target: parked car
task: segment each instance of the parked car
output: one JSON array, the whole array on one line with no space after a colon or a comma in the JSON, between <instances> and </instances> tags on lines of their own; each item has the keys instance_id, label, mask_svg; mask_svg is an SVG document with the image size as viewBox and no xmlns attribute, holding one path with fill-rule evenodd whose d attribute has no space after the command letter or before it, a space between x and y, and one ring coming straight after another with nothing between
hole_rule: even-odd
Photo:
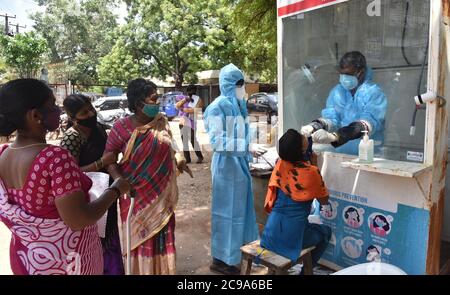
<instances>
[{"instance_id":1,"label":"parked car","mask_svg":"<svg viewBox=\"0 0 450 295\"><path fill-rule=\"evenodd\" d=\"M160 111L166 114L167 118L170 120L178 116L178 111L175 106L177 102L177 97L183 96L183 93L179 91L172 91L174 92L169 92L162 95L160 99Z\"/></svg>"},{"instance_id":2,"label":"parked car","mask_svg":"<svg viewBox=\"0 0 450 295\"><path fill-rule=\"evenodd\" d=\"M131 113L128 108L128 101L126 96L117 96L113 97L106 97L100 98L92 104L97 110L98 121L103 124L110 129L117 119L131 115Z\"/></svg>"},{"instance_id":3,"label":"parked car","mask_svg":"<svg viewBox=\"0 0 450 295\"><path fill-rule=\"evenodd\" d=\"M255 93L251 95L247 101L247 109L250 114L259 115L266 115L268 123L271 123L272 116L278 116L278 93L269 93L261 92L259 93Z\"/></svg>"}]
</instances>

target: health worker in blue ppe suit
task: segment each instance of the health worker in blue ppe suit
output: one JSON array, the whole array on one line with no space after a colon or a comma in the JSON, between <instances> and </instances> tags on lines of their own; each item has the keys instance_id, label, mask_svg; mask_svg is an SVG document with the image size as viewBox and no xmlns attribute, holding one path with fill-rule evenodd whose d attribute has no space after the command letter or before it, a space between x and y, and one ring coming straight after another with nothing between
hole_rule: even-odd
<instances>
[{"instance_id":1,"label":"health worker in blue ppe suit","mask_svg":"<svg viewBox=\"0 0 450 295\"><path fill-rule=\"evenodd\" d=\"M375 146L375 152L380 152L382 146L384 141L384 124L387 107L387 100L385 95L380 87L372 81L373 75L372 69L367 66L365 57L361 52L353 51L345 54L341 59L339 64L340 82L337 86L332 89L327 100L326 106L321 113L321 117L315 120L311 124L301 127L301 133L308 137L312 137L314 143L330 144L335 148L338 153L357 155L360 141L354 139L360 139L363 135L363 131L368 131L370 138L374 140Z\"/></svg>"},{"instance_id":2,"label":"health worker in blue ppe suit","mask_svg":"<svg viewBox=\"0 0 450 295\"><path fill-rule=\"evenodd\" d=\"M208 134L213 151L211 168L212 174L212 199L211 240L211 253L213 260L210 269L224 274L239 274L239 269L236 265L240 264L241 256L240 247L244 244L258 239L258 230L253 200L252 183L249 167L249 162L252 158L252 154L256 156L262 155L266 150L259 148L253 149L250 143L248 117L245 98L244 74L233 64L229 64L221 69L219 79L221 95L217 98L206 108L204 116L205 128Z\"/></svg>"}]
</instances>

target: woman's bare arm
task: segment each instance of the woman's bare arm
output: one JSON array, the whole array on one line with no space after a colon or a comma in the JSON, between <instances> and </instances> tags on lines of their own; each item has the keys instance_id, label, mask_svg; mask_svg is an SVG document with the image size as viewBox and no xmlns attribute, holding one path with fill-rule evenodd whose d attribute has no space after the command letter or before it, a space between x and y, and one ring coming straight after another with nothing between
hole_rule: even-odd
<instances>
[{"instance_id":1,"label":"woman's bare arm","mask_svg":"<svg viewBox=\"0 0 450 295\"><path fill-rule=\"evenodd\" d=\"M77 231L81 230L88 226L95 224L104 214L115 201L122 195L129 191L129 183L123 179L119 178L111 186L111 188L115 188L119 190L120 194L114 189L108 189L96 200L90 203L86 202L85 196L83 192L79 191L70 194L56 199L55 204L59 214L62 219L72 230Z\"/></svg>"}]
</instances>

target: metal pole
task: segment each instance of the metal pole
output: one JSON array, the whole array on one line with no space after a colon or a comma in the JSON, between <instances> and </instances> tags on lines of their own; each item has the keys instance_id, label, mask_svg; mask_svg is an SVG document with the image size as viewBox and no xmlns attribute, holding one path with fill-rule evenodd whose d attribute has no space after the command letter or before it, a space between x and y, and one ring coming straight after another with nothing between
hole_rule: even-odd
<instances>
[{"instance_id":1,"label":"metal pole","mask_svg":"<svg viewBox=\"0 0 450 295\"><path fill-rule=\"evenodd\" d=\"M68 80L68 87L66 89L68 88L68 90L66 90L66 95L69 95L73 93L71 93L72 87L71 86L71 82L72 81Z\"/></svg>"},{"instance_id":2,"label":"metal pole","mask_svg":"<svg viewBox=\"0 0 450 295\"><path fill-rule=\"evenodd\" d=\"M9 35L9 18L14 18L15 20L16 16L15 14L14 16L8 15L7 13L4 15L0 15L0 17L4 17L5 19L5 35Z\"/></svg>"},{"instance_id":3,"label":"metal pole","mask_svg":"<svg viewBox=\"0 0 450 295\"><path fill-rule=\"evenodd\" d=\"M26 24L25 26L20 26L19 23L15 24L11 23L8 23L12 26L15 26L16 28L16 34L17 34L21 33L19 32L19 28L26 28Z\"/></svg>"}]
</instances>

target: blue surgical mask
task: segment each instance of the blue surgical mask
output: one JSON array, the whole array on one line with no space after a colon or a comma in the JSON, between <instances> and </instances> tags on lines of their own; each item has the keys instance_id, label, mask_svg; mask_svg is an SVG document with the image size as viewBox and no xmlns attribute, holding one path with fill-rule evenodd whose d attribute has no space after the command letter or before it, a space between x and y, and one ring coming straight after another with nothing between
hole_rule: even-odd
<instances>
[{"instance_id":1,"label":"blue surgical mask","mask_svg":"<svg viewBox=\"0 0 450 295\"><path fill-rule=\"evenodd\" d=\"M357 77L352 75L342 74L340 76L340 83L344 88L348 90L352 90L356 88L358 86L359 82Z\"/></svg>"},{"instance_id":2,"label":"blue surgical mask","mask_svg":"<svg viewBox=\"0 0 450 295\"><path fill-rule=\"evenodd\" d=\"M153 118L158 114L160 110L159 109L159 105L157 104L144 104L144 106L142 110L144 114L148 116L149 118Z\"/></svg>"}]
</instances>

